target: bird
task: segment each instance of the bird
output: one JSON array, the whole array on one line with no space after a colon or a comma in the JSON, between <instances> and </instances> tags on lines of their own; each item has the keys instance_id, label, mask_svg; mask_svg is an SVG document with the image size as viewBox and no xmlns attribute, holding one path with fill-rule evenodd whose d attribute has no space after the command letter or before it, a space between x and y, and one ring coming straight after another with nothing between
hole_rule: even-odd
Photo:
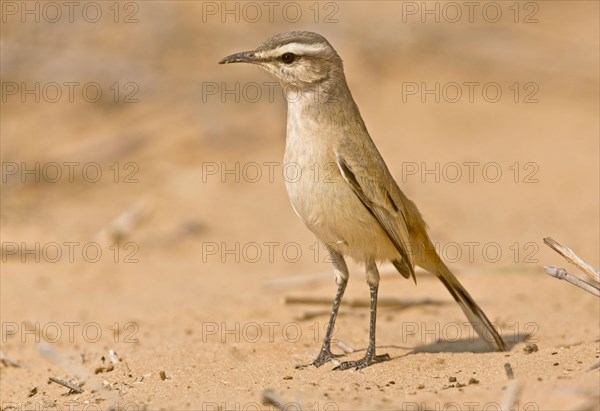
<instances>
[{"instance_id":1,"label":"bird","mask_svg":"<svg viewBox=\"0 0 600 411\"><path fill-rule=\"evenodd\" d=\"M292 31L275 35L254 49L230 55L220 60L218 64L245 63L256 65L270 73L282 85L287 101L287 119L284 164L294 164L300 177L284 181L293 210L309 229L324 245L331 257L337 289L321 349L313 362L298 367L313 365L319 367L341 356L331 352L331 339L339 309L349 278L349 271L345 259L349 257L365 268L370 294L369 344L364 356L360 360L340 362L334 370L359 369L391 359L388 354L376 355L376 335L377 301L380 278L377 263L391 262L401 275L416 282L415 265L432 273L441 281L462 309L478 334L495 351L505 351L505 342L487 316L438 255L427 231L427 226L415 203L406 196L397 184L372 139L347 84L342 59L326 38L316 32Z\"/></svg>"}]
</instances>

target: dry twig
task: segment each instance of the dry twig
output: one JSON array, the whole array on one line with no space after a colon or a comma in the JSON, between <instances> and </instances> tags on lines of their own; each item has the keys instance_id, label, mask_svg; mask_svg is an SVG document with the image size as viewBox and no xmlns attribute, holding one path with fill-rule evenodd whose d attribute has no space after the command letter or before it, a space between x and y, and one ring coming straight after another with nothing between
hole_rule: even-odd
<instances>
[{"instance_id":1,"label":"dry twig","mask_svg":"<svg viewBox=\"0 0 600 411\"><path fill-rule=\"evenodd\" d=\"M587 370L588 372L598 368L600 368L600 362L597 362L597 363L593 365Z\"/></svg>"},{"instance_id":2,"label":"dry twig","mask_svg":"<svg viewBox=\"0 0 600 411\"><path fill-rule=\"evenodd\" d=\"M544 243L564 257L569 262L575 265L587 275L591 280L593 284L591 284L569 273L564 269L559 267L549 266L544 267L547 273L552 276L559 279L563 279L572 284L600 298L600 272L584 261L571 250L571 249L560 244L550 237L544 238ZM587 371L590 371L600 367L600 361L589 368Z\"/></svg>"},{"instance_id":3,"label":"dry twig","mask_svg":"<svg viewBox=\"0 0 600 411\"><path fill-rule=\"evenodd\" d=\"M600 272L587 263L574 253L571 249L560 244L550 237L544 238L544 243L546 244L564 257L568 262L573 264L589 276L591 280L596 282L600 281Z\"/></svg>"},{"instance_id":4,"label":"dry twig","mask_svg":"<svg viewBox=\"0 0 600 411\"><path fill-rule=\"evenodd\" d=\"M522 388L521 382L514 380L509 383L509 384L501 401L500 408L501 410L506 411L513 409L515 409L515 405L518 401Z\"/></svg>"},{"instance_id":5,"label":"dry twig","mask_svg":"<svg viewBox=\"0 0 600 411\"><path fill-rule=\"evenodd\" d=\"M1 362L4 366L8 367L10 366L19 368L22 366L19 363L11 359L2 351L0 351L0 364Z\"/></svg>"},{"instance_id":6,"label":"dry twig","mask_svg":"<svg viewBox=\"0 0 600 411\"><path fill-rule=\"evenodd\" d=\"M564 280L600 298L600 288L597 287L579 278L574 275L569 273L563 268L552 266L544 266L545 270L547 274L560 280Z\"/></svg>"},{"instance_id":7,"label":"dry twig","mask_svg":"<svg viewBox=\"0 0 600 411\"><path fill-rule=\"evenodd\" d=\"M379 298L378 307L385 307L406 308L421 305L440 305L445 303L429 299L424 299L411 301L403 298L381 296ZM333 299L328 297L300 296L284 296L283 302L290 305L295 304L330 305L333 303ZM341 305L352 307L370 307L370 300L365 298L347 298L341 301Z\"/></svg>"},{"instance_id":8,"label":"dry twig","mask_svg":"<svg viewBox=\"0 0 600 411\"><path fill-rule=\"evenodd\" d=\"M283 411L286 410L294 410L301 411L302 409L299 403L294 404L290 403L286 403L284 399L280 396L272 389L265 389L262 393L262 400L265 404L269 404L274 406L278 409Z\"/></svg>"},{"instance_id":9,"label":"dry twig","mask_svg":"<svg viewBox=\"0 0 600 411\"><path fill-rule=\"evenodd\" d=\"M564 257L569 262L573 264L581 270L591 279L593 284L587 282L574 275L569 273L563 268L552 266L545 266L546 273L556 278L564 280L600 298L600 287L597 285L600 280L600 273L575 254L571 249L560 244L551 238L549 237L544 238L544 243Z\"/></svg>"},{"instance_id":10,"label":"dry twig","mask_svg":"<svg viewBox=\"0 0 600 411\"><path fill-rule=\"evenodd\" d=\"M337 347L341 349L343 352L347 354L354 353L356 350L345 343L341 341L338 341L337 343Z\"/></svg>"},{"instance_id":11,"label":"dry twig","mask_svg":"<svg viewBox=\"0 0 600 411\"><path fill-rule=\"evenodd\" d=\"M53 377L49 377L49 381L56 383L70 389L69 395L72 392L79 393L83 393L84 391L82 388L70 382L63 380L58 379Z\"/></svg>"}]
</instances>

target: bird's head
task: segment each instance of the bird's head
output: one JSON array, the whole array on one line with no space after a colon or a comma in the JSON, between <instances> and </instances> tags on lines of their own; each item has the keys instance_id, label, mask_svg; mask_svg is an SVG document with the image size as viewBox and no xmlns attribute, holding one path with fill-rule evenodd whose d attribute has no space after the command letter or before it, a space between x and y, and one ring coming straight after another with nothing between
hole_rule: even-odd
<instances>
[{"instance_id":1,"label":"bird's head","mask_svg":"<svg viewBox=\"0 0 600 411\"><path fill-rule=\"evenodd\" d=\"M292 90L298 92L313 90L317 89L326 90L340 79L344 80L342 61L336 51L323 36L312 32L296 31L280 34L268 39L254 50L237 53L221 59L218 64L239 63L249 63L258 65L273 75L286 91Z\"/></svg>"}]
</instances>

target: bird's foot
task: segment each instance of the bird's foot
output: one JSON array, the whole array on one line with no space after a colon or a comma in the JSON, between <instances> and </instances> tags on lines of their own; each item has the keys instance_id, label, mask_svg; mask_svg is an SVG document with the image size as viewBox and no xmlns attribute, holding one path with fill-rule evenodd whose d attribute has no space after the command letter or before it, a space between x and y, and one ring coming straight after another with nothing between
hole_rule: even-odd
<instances>
[{"instance_id":1,"label":"bird's foot","mask_svg":"<svg viewBox=\"0 0 600 411\"><path fill-rule=\"evenodd\" d=\"M354 368L357 370L362 369L373 364L391 360L389 354L377 355L373 353L367 353L362 359L355 361L349 361L343 362L339 365L334 368L334 370L344 370Z\"/></svg>"},{"instance_id":2,"label":"bird's foot","mask_svg":"<svg viewBox=\"0 0 600 411\"><path fill-rule=\"evenodd\" d=\"M295 369L300 369L305 368L311 366L319 367L332 360L336 358L344 356L346 354L334 354L327 348L322 348L318 356L312 363L306 364L296 365Z\"/></svg>"}]
</instances>

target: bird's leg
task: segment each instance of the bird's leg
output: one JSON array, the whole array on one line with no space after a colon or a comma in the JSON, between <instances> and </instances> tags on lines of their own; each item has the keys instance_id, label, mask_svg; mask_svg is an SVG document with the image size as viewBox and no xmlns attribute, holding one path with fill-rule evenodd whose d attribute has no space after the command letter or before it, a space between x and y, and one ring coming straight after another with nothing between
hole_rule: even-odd
<instances>
[{"instance_id":1,"label":"bird's leg","mask_svg":"<svg viewBox=\"0 0 600 411\"><path fill-rule=\"evenodd\" d=\"M357 361L347 361L334 368L334 370L343 370L351 368L362 369L374 363L390 360L389 354L375 355L376 331L377 301L379 279L379 274L376 265L374 261L368 261L366 267L367 275L367 279L370 289L370 323L369 344L365 356L361 359Z\"/></svg>"},{"instance_id":2,"label":"bird's leg","mask_svg":"<svg viewBox=\"0 0 600 411\"><path fill-rule=\"evenodd\" d=\"M335 280L338 286L326 332L320 352L316 359L310 364L296 366L296 368L303 368L307 366L312 365L319 367L334 358L342 356L331 353L331 339L341 300L345 291L349 276L348 268L342 255L331 248L328 247L334 267Z\"/></svg>"}]
</instances>

